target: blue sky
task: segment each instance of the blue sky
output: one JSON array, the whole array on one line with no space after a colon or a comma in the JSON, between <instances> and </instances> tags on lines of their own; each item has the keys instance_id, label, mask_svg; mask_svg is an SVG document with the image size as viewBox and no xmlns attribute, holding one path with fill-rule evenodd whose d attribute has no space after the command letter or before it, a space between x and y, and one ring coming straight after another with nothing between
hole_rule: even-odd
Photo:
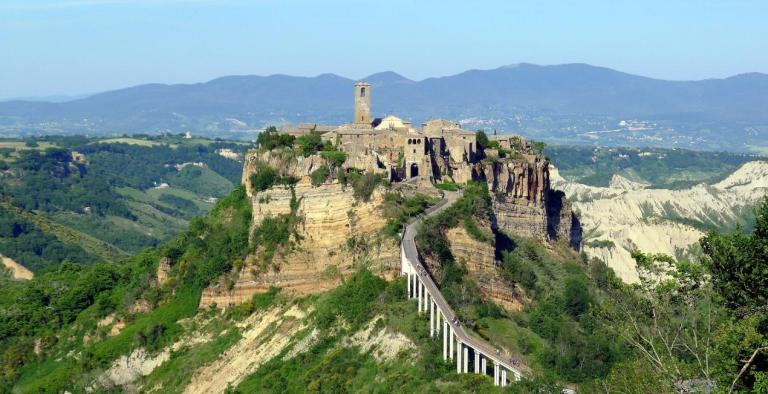
<instances>
[{"instance_id":1,"label":"blue sky","mask_svg":"<svg viewBox=\"0 0 768 394\"><path fill-rule=\"evenodd\" d=\"M768 1L649 0L563 1L508 0L504 1L395 1L203 0L0 0L0 98L94 92L151 82L174 83L202 82L222 75L278 73L309 76L330 72L356 79L378 71L393 70L413 79L453 74L472 68L484 69L522 62L549 64L583 62L662 79L698 79L727 76L750 71L768 72Z\"/></svg>"}]
</instances>

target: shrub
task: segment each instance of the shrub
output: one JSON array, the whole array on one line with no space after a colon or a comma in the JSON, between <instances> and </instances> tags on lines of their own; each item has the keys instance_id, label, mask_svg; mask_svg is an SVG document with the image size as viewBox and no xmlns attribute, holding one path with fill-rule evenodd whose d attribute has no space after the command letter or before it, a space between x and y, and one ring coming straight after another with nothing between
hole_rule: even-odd
<instances>
[{"instance_id":1,"label":"shrub","mask_svg":"<svg viewBox=\"0 0 768 394\"><path fill-rule=\"evenodd\" d=\"M268 217L264 218L259 226L254 230L252 239L254 247L264 246L264 253L263 255L264 261L270 262L279 246L284 246L290 244L290 237L294 232L296 220L294 215L287 214L283 214L272 217Z\"/></svg>"},{"instance_id":2,"label":"shrub","mask_svg":"<svg viewBox=\"0 0 768 394\"><path fill-rule=\"evenodd\" d=\"M298 180L292 177L281 177L275 170L265 163L259 162L257 165L256 172L250 176L252 193L256 193L267 190L276 185L290 185L295 184Z\"/></svg>"},{"instance_id":3,"label":"shrub","mask_svg":"<svg viewBox=\"0 0 768 394\"><path fill-rule=\"evenodd\" d=\"M350 324L353 329L370 319L374 313L373 303L386 288L386 282L366 269L363 269L347 279L343 284L331 292L327 301L318 304L316 319L320 328L328 328L335 321L337 316L341 316Z\"/></svg>"},{"instance_id":4,"label":"shrub","mask_svg":"<svg viewBox=\"0 0 768 394\"><path fill-rule=\"evenodd\" d=\"M441 190L450 191L455 191L459 190L459 185L453 182L445 181L444 182L437 184L435 184L435 187Z\"/></svg>"},{"instance_id":5,"label":"shrub","mask_svg":"<svg viewBox=\"0 0 768 394\"><path fill-rule=\"evenodd\" d=\"M417 194L411 197L406 198L396 193L386 193L384 196L384 203L382 207L383 215L387 219L387 223L382 231L385 235L397 238L404 223L411 217L413 217L424 211L434 203L433 199L427 196L421 194Z\"/></svg>"},{"instance_id":6,"label":"shrub","mask_svg":"<svg viewBox=\"0 0 768 394\"><path fill-rule=\"evenodd\" d=\"M292 147L295 139L295 137L287 134L280 134L274 126L270 126L258 135L256 142L257 146L267 150L271 150L280 147Z\"/></svg>"},{"instance_id":7,"label":"shrub","mask_svg":"<svg viewBox=\"0 0 768 394\"><path fill-rule=\"evenodd\" d=\"M470 217L468 217L463 220L463 225L468 234L475 240L480 242L494 244L494 239L493 234L489 234L482 231L478 226L475 220Z\"/></svg>"},{"instance_id":8,"label":"shrub","mask_svg":"<svg viewBox=\"0 0 768 394\"><path fill-rule=\"evenodd\" d=\"M577 318L587 311L588 306L592 301L592 300L586 281L582 275L568 277L565 281L565 288L564 293L565 309L572 317Z\"/></svg>"},{"instance_id":9,"label":"shrub","mask_svg":"<svg viewBox=\"0 0 768 394\"><path fill-rule=\"evenodd\" d=\"M331 151L322 151L321 156L327 161L331 168L336 168L341 166L345 162L347 158L347 153L340 151L333 150Z\"/></svg>"},{"instance_id":10,"label":"shrub","mask_svg":"<svg viewBox=\"0 0 768 394\"><path fill-rule=\"evenodd\" d=\"M252 191L255 193L260 192L266 190L270 188L277 183L280 178L276 171L269 166L260 162L257 166L257 170L250 178Z\"/></svg>"},{"instance_id":11,"label":"shrub","mask_svg":"<svg viewBox=\"0 0 768 394\"><path fill-rule=\"evenodd\" d=\"M268 308L273 305L280 291L280 289L274 286L270 286L267 292L263 293L255 294L252 298L252 305L254 310L263 310Z\"/></svg>"},{"instance_id":12,"label":"shrub","mask_svg":"<svg viewBox=\"0 0 768 394\"><path fill-rule=\"evenodd\" d=\"M327 180L330 175L330 171L327 165L322 165L311 173L310 177L312 185L317 186L321 185Z\"/></svg>"},{"instance_id":13,"label":"shrub","mask_svg":"<svg viewBox=\"0 0 768 394\"><path fill-rule=\"evenodd\" d=\"M370 173L360 174L353 172L348 175L349 178L354 191L354 196L357 200L361 200L366 202L369 201L376 187L383 182L382 175Z\"/></svg>"},{"instance_id":14,"label":"shrub","mask_svg":"<svg viewBox=\"0 0 768 394\"><path fill-rule=\"evenodd\" d=\"M527 260L518 253L503 251L503 265L505 272L513 281L522 285L527 290L534 290L537 282L537 277L535 272L528 260Z\"/></svg>"}]
</instances>

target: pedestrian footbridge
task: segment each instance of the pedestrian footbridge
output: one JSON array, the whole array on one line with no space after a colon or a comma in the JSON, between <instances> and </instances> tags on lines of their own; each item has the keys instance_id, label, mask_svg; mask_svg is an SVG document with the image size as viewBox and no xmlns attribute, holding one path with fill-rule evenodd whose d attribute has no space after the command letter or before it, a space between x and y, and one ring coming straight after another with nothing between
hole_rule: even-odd
<instances>
[{"instance_id":1,"label":"pedestrian footbridge","mask_svg":"<svg viewBox=\"0 0 768 394\"><path fill-rule=\"evenodd\" d=\"M516 359L501 353L499 349L478 338L468 335L458 318L444 298L420 259L415 242L416 229L421 220L417 219L410 222L406 227L403 235L401 247L401 274L407 278L407 297L417 301L419 313L428 313L430 317L430 337L442 336L443 360L455 360L457 373L480 373L493 376L495 386L504 386L519 379L530 370ZM446 197L437 205L429 209L422 217L434 215L450 206L458 197L457 193L446 193Z\"/></svg>"}]
</instances>

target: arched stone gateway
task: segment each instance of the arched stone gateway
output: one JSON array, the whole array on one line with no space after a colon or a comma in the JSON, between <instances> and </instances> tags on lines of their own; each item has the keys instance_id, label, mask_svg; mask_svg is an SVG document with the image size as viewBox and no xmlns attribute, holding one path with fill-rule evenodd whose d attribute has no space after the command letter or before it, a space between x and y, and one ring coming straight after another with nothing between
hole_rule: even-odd
<instances>
[{"instance_id":1,"label":"arched stone gateway","mask_svg":"<svg viewBox=\"0 0 768 394\"><path fill-rule=\"evenodd\" d=\"M419 174L419 169L418 164L414 163L412 163L409 168L409 178L417 177Z\"/></svg>"}]
</instances>

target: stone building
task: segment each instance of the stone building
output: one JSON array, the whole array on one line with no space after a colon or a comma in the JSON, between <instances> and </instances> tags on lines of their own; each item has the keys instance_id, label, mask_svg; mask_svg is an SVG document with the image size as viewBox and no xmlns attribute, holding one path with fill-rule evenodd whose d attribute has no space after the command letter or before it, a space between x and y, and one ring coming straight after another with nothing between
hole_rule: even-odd
<instances>
[{"instance_id":1,"label":"stone building","mask_svg":"<svg viewBox=\"0 0 768 394\"><path fill-rule=\"evenodd\" d=\"M392 115L374 119L371 114L371 84L359 82L354 85L354 116L351 123L343 125L323 134L323 139L337 144L349 157L346 166L384 174L392 181L415 181L435 182L445 178L453 179L454 171L459 178L455 181L464 182L470 179L471 173L460 168L476 162L482 158L477 148L475 133L461 128L460 124L442 119L431 120L416 128L409 122Z\"/></svg>"}]
</instances>

